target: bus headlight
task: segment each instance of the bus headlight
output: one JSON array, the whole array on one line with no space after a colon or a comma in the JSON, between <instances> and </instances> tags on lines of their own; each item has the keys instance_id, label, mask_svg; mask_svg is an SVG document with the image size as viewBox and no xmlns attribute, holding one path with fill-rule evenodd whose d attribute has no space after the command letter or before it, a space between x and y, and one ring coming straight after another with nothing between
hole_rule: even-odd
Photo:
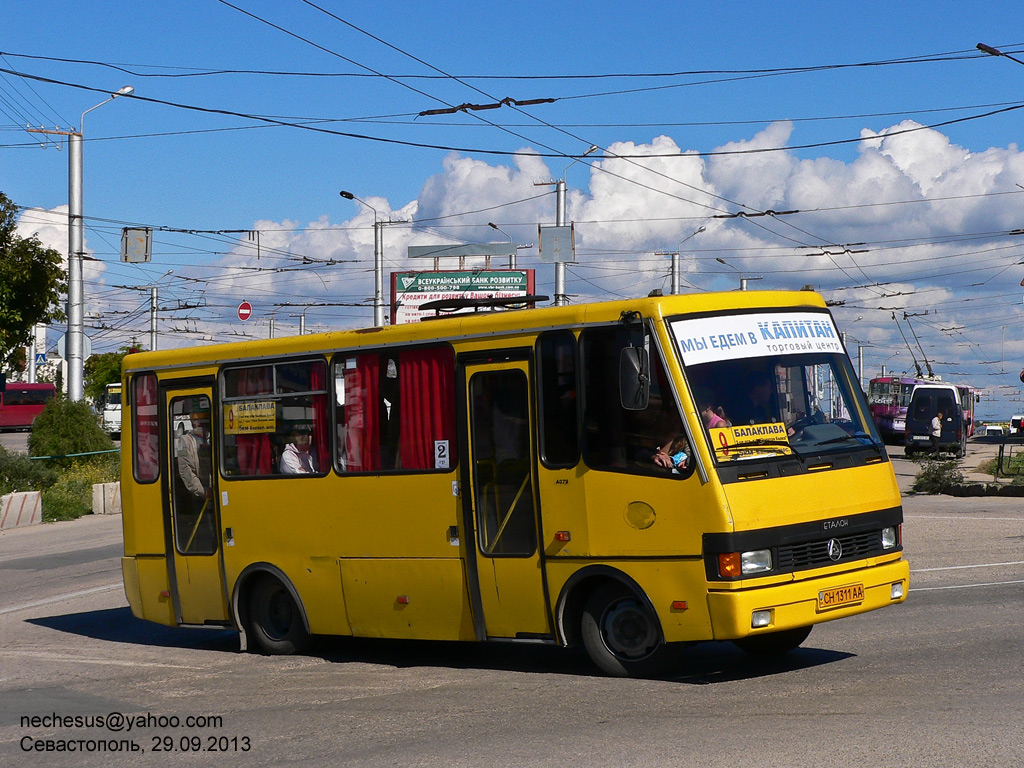
<instances>
[{"instance_id":1,"label":"bus headlight","mask_svg":"<svg viewBox=\"0 0 1024 768\"><path fill-rule=\"evenodd\" d=\"M772 558L770 549L764 549L737 553L723 553L718 555L719 572L721 576L728 578L737 578L742 576L768 572L772 570Z\"/></svg>"},{"instance_id":2,"label":"bus headlight","mask_svg":"<svg viewBox=\"0 0 1024 768\"><path fill-rule=\"evenodd\" d=\"M766 572L772 570L772 562L771 551L767 549L752 551L741 553L741 570L744 575L760 573Z\"/></svg>"},{"instance_id":3,"label":"bus headlight","mask_svg":"<svg viewBox=\"0 0 1024 768\"><path fill-rule=\"evenodd\" d=\"M895 548L898 542L898 533L896 527L888 527L881 530L881 539L883 551Z\"/></svg>"}]
</instances>

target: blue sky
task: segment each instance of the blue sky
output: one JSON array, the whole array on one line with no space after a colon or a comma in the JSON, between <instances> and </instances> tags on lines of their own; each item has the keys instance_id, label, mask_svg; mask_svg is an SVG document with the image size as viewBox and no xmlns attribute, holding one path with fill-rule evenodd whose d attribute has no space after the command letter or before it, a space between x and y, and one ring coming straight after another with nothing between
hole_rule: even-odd
<instances>
[{"instance_id":1,"label":"blue sky","mask_svg":"<svg viewBox=\"0 0 1024 768\"><path fill-rule=\"evenodd\" d=\"M162 347L266 335L270 316L287 333L305 301L329 305L305 310L310 330L371 323L373 213L337 195L346 188L387 216L417 223L386 229L386 266L404 270L408 244L499 239L485 224L495 222L519 243L535 243L537 223L553 223L555 199L539 182L566 175L579 252L566 282L575 302L640 295L667 284L668 261L654 252L670 250L702 225L706 231L686 242L685 281L697 290L732 290L742 272L767 289L816 285L856 345L865 344L866 370L914 368L891 315L907 313L937 374L987 389L981 413L1004 417L1021 410L1023 239L1006 233L1024 227L1023 65L975 51L981 41L1024 59L1019 2L710 3L539 3L360 4L205 0L170 4L49 2L43 19L37 4L13 3L0 36L0 190L25 209L19 227L66 251L67 153L41 144L23 125L77 127L82 113L125 84L137 96L109 103L85 116L85 210L93 349L115 349L133 336L148 339L147 294L122 288L160 282ZM123 265L117 258L122 226L157 227L152 265ZM416 118L418 112L463 104L493 104L505 98L554 102ZM521 265L536 267L539 291L552 293L552 267L537 262L535 249L522 251ZM776 218L713 219L718 214L800 210ZM241 297L255 304L254 318L242 325L233 315ZM245 233L259 230L259 259ZM565 169L592 144L601 150Z\"/></svg>"}]
</instances>

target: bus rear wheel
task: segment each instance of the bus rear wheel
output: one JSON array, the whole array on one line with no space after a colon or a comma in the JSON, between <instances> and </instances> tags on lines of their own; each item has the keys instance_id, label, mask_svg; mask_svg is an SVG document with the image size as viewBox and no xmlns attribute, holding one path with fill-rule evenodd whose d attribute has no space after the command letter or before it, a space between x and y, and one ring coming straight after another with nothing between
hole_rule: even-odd
<instances>
[{"instance_id":1,"label":"bus rear wheel","mask_svg":"<svg viewBox=\"0 0 1024 768\"><path fill-rule=\"evenodd\" d=\"M249 592L248 601L248 618L249 630L257 647L262 652L269 655L288 655L302 652L309 647L310 637L305 628L300 611L290 593L278 579L268 575L258 577Z\"/></svg>"},{"instance_id":2,"label":"bus rear wheel","mask_svg":"<svg viewBox=\"0 0 1024 768\"><path fill-rule=\"evenodd\" d=\"M608 584L596 590L587 601L583 611L581 626L584 646L592 661L606 673L618 677L640 677L654 675L666 669L677 656L677 647L663 643L657 619L645 602L627 587L617 584Z\"/></svg>"},{"instance_id":3,"label":"bus rear wheel","mask_svg":"<svg viewBox=\"0 0 1024 768\"><path fill-rule=\"evenodd\" d=\"M766 657L782 655L799 647L807 638L812 630L812 625L769 633L750 636L732 641L734 644L747 653L756 656Z\"/></svg>"}]
</instances>

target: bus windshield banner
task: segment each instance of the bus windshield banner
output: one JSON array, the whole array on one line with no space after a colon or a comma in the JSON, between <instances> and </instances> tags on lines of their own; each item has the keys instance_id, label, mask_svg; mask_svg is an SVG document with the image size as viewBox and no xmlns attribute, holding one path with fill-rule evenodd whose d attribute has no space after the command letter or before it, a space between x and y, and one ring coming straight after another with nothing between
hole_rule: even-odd
<instances>
[{"instance_id":1,"label":"bus windshield banner","mask_svg":"<svg viewBox=\"0 0 1024 768\"><path fill-rule=\"evenodd\" d=\"M843 353L843 348L839 334L829 314L821 312L767 313L735 314L673 321L671 325L681 357L687 366L711 362L787 354Z\"/></svg>"}]
</instances>

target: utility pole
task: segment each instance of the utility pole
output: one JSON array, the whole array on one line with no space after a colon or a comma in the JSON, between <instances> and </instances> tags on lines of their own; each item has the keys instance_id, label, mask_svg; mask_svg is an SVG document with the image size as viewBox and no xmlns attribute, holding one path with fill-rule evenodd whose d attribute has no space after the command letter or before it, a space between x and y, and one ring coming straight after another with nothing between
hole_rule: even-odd
<instances>
[{"instance_id":1,"label":"utility pole","mask_svg":"<svg viewBox=\"0 0 1024 768\"><path fill-rule=\"evenodd\" d=\"M565 226L566 214L566 184L565 175L570 167L581 160L599 149L598 145L592 145L580 156L575 159L564 169L562 178L553 182L543 182L535 183L534 186L549 186L554 185L556 189L556 226ZM555 264L554 306L562 306L568 303L565 282L565 263L558 260Z\"/></svg>"},{"instance_id":2,"label":"utility pole","mask_svg":"<svg viewBox=\"0 0 1024 768\"><path fill-rule=\"evenodd\" d=\"M158 335L157 330L158 308L158 289L156 284L151 286L150 328L150 348L153 352L158 349Z\"/></svg>"},{"instance_id":3,"label":"utility pole","mask_svg":"<svg viewBox=\"0 0 1024 768\"><path fill-rule=\"evenodd\" d=\"M69 226L67 328L65 351L68 368L67 394L70 401L78 401L84 398L84 309L83 270L82 261L84 253L83 218L83 163L82 146L85 114L120 96L131 96L135 90L130 86L124 86L107 99L82 113L78 130L60 130L28 129L29 132L50 135L67 136L69 145Z\"/></svg>"}]
</instances>

